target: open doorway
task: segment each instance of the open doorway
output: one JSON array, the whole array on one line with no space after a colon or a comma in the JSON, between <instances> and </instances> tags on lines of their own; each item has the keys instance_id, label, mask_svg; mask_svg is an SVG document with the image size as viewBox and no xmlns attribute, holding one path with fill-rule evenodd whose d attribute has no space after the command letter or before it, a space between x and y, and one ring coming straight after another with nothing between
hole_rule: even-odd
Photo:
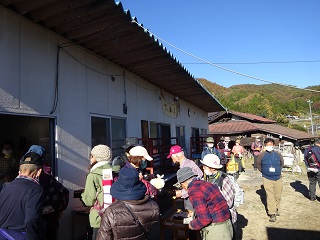
<instances>
[{"instance_id":1,"label":"open doorway","mask_svg":"<svg viewBox=\"0 0 320 240\"><path fill-rule=\"evenodd\" d=\"M45 164L51 167L52 174L55 175L54 138L55 134L54 133L55 119L53 118L40 117L20 115L0 114L0 139L1 147L3 142L10 141L14 143L13 155L18 159L19 159L25 154L31 145L40 145L44 147L46 151L46 160ZM2 154L2 148L1 151Z\"/></svg>"}]
</instances>

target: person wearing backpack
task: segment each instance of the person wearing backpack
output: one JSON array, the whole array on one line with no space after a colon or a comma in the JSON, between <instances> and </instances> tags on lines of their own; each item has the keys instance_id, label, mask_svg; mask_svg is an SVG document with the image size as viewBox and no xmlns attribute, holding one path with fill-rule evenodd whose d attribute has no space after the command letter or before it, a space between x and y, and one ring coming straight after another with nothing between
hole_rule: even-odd
<instances>
[{"instance_id":1,"label":"person wearing backpack","mask_svg":"<svg viewBox=\"0 0 320 240\"><path fill-rule=\"evenodd\" d=\"M270 217L269 222L276 222L276 216L280 216L279 210L280 204L283 185L282 178L282 169L284 165L284 160L281 154L275 151L274 148L275 143L274 139L270 138L266 138L264 143L266 150L259 155L257 159L257 166L258 170L262 173L263 184L266 194L267 208L267 212Z\"/></svg>"},{"instance_id":2,"label":"person wearing backpack","mask_svg":"<svg viewBox=\"0 0 320 240\"><path fill-rule=\"evenodd\" d=\"M307 174L309 182L309 196L311 201L315 201L317 199L316 196L316 185L317 181L320 188L320 137L315 143L315 145L307 148L304 153L304 161L306 165L307 169Z\"/></svg>"},{"instance_id":3,"label":"person wearing backpack","mask_svg":"<svg viewBox=\"0 0 320 240\"><path fill-rule=\"evenodd\" d=\"M237 218L237 213L234 202L235 200L235 196L236 190L234 186L234 181L233 177L221 171L222 167L223 167L221 163L219 158L216 155L212 154L207 154L204 158L204 159L200 161L203 165L203 169L205 174L204 180L218 186L221 193L225 199L229 207L230 214L234 232L233 236L235 237L236 226Z\"/></svg>"},{"instance_id":4,"label":"person wearing backpack","mask_svg":"<svg viewBox=\"0 0 320 240\"><path fill-rule=\"evenodd\" d=\"M194 230L200 230L202 239L205 240L219 239L224 240L231 240L233 237L233 231L230 216L229 208L217 185L201 180L197 176L190 167L182 167L177 172L177 181L188 194L190 198L191 203L194 208L195 214L193 220L190 221L188 225L189 229Z\"/></svg>"}]
</instances>

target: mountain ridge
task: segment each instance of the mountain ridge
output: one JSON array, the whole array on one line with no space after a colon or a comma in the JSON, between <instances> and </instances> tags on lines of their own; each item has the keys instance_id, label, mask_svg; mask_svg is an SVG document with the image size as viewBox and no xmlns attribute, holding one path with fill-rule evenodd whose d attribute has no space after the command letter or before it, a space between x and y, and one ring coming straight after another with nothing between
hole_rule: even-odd
<instances>
[{"instance_id":1,"label":"mountain ridge","mask_svg":"<svg viewBox=\"0 0 320 240\"><path fill-rule=\"evenodd\" d=\"M307 117L310 116L308 99L313 102L311 105L312 113L316 115L320 115L320 93L287 87L276 84L264 84L260 85L250 84L240 84L231 86L227 88L203 78L198 78L198 81L225 107L230 110L249 113L265 117L279 122L283 122L286 115L291 115L303 117ZM320 91L320 85L316 85L305 88Z\"/></svg>"}]
</instances>

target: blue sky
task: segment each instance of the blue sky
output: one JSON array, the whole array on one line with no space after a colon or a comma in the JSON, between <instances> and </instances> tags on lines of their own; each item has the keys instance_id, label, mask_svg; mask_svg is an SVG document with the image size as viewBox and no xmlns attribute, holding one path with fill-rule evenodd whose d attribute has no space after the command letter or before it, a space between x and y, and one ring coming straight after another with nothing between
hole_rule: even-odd
<instances>
[{"instance_id":1,"label":"blue sky","mask_svg":"<svg viewBox=\"0 0 320 240\"><path fill-rule=\"evenodd\" d=\"M123 9L130 11L132 17L136 17L139 24L141 24L153 34L167 42L160 41L195 78L204 78L223 86L228 87L239 84L263 84L267 83L256 79L292 85L302 88L313 85L320 85L320 0L205 0L201 1L189 0L122 0ZM200 60L190 56L188 54L225 68L257 79L250 78L221 69L210 64L205 64ZM189 54L181 52L177 48L181 49Z\"/></svg>"}]
</instances>

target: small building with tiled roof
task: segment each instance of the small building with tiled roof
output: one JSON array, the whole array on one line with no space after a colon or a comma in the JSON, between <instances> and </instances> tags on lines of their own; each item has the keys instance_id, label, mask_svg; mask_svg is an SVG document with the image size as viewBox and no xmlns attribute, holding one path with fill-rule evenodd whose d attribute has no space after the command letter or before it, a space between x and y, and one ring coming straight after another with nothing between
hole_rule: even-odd
<instances>
[{"instance_id":1,"label":"small building with tiled roof","mask_svg":"<svg viewBox=\"0 0 320 240\"><path fill-rule=\"evenodd\" d=\"M256 115L248 113L245 113L233 111L223 111L219 112L212 112L208 114L208 120L209 124L217 122L224 122L232 120L245 120L249 122L258 123L276 123L276 121L269 119Z\"/></svg>"},{"instance_id":2,"label":"small building with tiled roof","mask_svg":"<svg viewBox=\"0 0 320 240\"><path fill-rule=\"evenodd\" d=\"M227 112L209 113L208 117L209 127L209 134L214 135L216 139L227 136L232 138L236 138L241 137L243 145L248 145L253 140L252 136L265 136L272 137L278 140L291 142L297 145L303 145L308 144L318 137L308 133L276 124L276 121L261 117L256 115L245 113L230 111Z\"/></svg>"}]
</instances>

